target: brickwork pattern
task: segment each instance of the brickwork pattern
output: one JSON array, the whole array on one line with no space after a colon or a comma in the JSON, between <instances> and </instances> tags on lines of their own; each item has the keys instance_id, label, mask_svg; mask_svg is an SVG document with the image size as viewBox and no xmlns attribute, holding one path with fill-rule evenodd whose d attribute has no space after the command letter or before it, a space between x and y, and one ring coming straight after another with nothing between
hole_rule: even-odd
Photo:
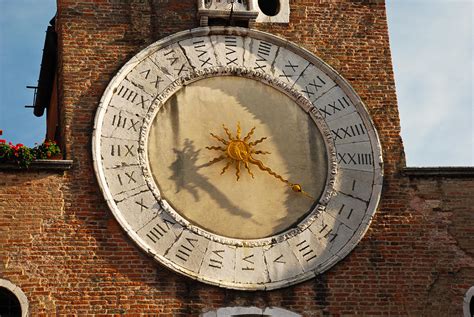
<instances>
[{"instance_id":1,"label":"brickwork pattern","mask_svg":"<svg viewBox=\"0 0 474 317\"><path fill-rule=\"evenodd\" d=\"M271 32L305 47L326 61L348 80L367 105L379 133L384 153L385 171L384 190L379 210L367 234L353 252L328 272L302 284L271 292L248 292L227 290L203 284L178 275L160 266L135 246L114 219L101 194L92 167L91 140L94 117L100 97L111 78L129 58L151 43L175 32L198 26L195 0L82 0L60 0L58 6L58 26L60 53L60 86L61 122L66 158L75 160L72 170L64 172L32 171L0 171L0 277L20 286L30 301L32 316L71 315L85 316L116 315L197 316L202 312L225 306L277 306L308 316L386 315L415 316L461 316L463 295L474 282L473 246L468 240L472 236L474 179L470 178L409 178L401 176L401 168L405 165L392 69L384 4L379 1L291 1L291 23L287 25L256 25L258 29Z\"/></svg>"}]
</instances>

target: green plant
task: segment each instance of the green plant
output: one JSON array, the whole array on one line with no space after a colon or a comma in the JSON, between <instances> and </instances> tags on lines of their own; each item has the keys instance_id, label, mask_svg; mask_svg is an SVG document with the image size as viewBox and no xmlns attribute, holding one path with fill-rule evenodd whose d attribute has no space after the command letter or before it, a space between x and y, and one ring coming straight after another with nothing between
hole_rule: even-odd
<instances>
[{"instance_id":1,"label":"green plant","mask_svg":"<svg viewBox=\"0 0 474 317\"><path fill-rule=\"evenodd\" d=\"M0 162L13 162L17 163L21 167L28 167L35 158L34 151L28 147L27 147L20 143L15 145L13 145L10 141L8 145L6 144L5 140L0 140Z\"/></svg>"},{"instance_id":2,"label":"green plant","mask_svg":"<svg viewBox=\"0 0 474 317\"><path fill-rule=\"evenodd\" d=\"M49 140L45 140L42 144L35 146L33 149L35 156L36 159L49 159L49 158L57 156L61 154L61 151L59 147L56 143L56 142Z\"/></svg>"},{"instance_id":3,"label":"green plant","mask_svg":"<svg viewBox=\"0 0 474 317\"><path fill-rule=\"evenodd\" d=\"M32 161L39 159L48 159L54 157L56 157L62 153L58 145L53 141L47 140L43 142L43 143L32 148L27 147L20 143L15 145L10 142L7 144L5 139L0 139L0 163L7 162L12 162L18 164L21 168L28 168Z\"/></svg>"}]
</instances>

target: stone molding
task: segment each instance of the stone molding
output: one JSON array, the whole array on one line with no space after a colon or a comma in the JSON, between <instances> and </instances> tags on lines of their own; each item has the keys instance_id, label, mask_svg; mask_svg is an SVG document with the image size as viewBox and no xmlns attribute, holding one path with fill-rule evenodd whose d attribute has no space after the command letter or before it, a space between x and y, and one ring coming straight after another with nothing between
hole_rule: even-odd
<instances>
[{"instance_id":1,"label":"stone molding","mask_svg":"<svg viewBox=\"0 0 474 317\"><path fill-rule=\"evenodd\" d=\"M452 167L405 167L402 171L402 175L410 177L421 177L419 178L428 177L440 177L455 178L459 177L474 178L474 167L458 167L454 166Z\"/></svg>"},{"instance_id":2,"label":"stone molding","mask_svg":"<svg viewBox=\"0 0 474 317\"><path fill-rule=\"evenodd\" d=\"M216 310L207 312L200 315L202 317L222 317L253 316L259 316L286 317L301 317L302 315L281 308L273 307L257 308L259 307L248 307L237 306L233 307L226 307L220 308Z\"/></svg>"},{"instance_id":3,"label":"stone molding","mask_svg":"<svg viewBox=\"0 0 474 317\"><path fill-rule=\"evenodd\" d=\"M7 171L13 170L16 171L20 170L25 171L49 170L54 171L63 171L70 170L73 164L73 160L37 160L32 162L28 168L22 168L14 163L4 163L0 164L0 170Z\"/></svg>"}]
</instances>

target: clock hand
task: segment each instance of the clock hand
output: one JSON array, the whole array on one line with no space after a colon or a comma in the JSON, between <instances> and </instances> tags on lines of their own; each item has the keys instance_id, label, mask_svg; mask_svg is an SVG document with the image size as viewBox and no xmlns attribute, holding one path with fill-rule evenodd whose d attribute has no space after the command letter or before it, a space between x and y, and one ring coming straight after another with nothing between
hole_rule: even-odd
<instances>
[{"instance_id":1,"label":"clock hand","mask_svg":"<svg viewBox=\"0 0 474 317\"><path fill-rule=\"evenodd\" d=\"M266 172L289 186L294 192L299 193L310 199L314 200L314 198L302 189L301 185L296 183L292 183L275 172L269 167L265 166L263 162L253 157L252 154L269 154L269 152L257 150L253 149L256 145L265 141L268 137L263 137L253 142L249 142L255 130L254 126L242 140L241 138L242 130L238 121L236 135L234 138L227 127L223 124L223 128L228 138L227 140L212 133L209 134L225 146L211 146L205 147L209 150L215 150L223 152L225 153L219 157L214 159L208 163L210 165L218 162L224 159L227 159L227 163L221 173L222 175L230 165L235 164L237 181L240 179L241 163L243 163L247 171L253 178L254 176L249 167L249 163L257 166L261 170Z\"/></svg>"},{"instance_id":2,"label":"clock hand","mask_svg":"<svg viewBox=\"0 0 474 317\"><path fill-rule=\"evenodd\" d=\"M297 184L291 184L291 187L293 191L303 194L304 196L313 200L316 200L311 196L307 193L308 192L303 191L301 185Z\"/></svg>"},{"instance_id":3,"label":"clock hand","mask_svg":"<svg viewBox=\"0 0 474 317\"><path fill-rule=\"evenodd\" d=\"M259 160L257 160L250 156L249 159L249 163L251 163L258 166L262 171L265 171L276 178L280 180L286 184L295 192L303 194L304 196L313 200L315 199L313 197L303 190L301 185L296 183L292 183L285 179L280 175L276 173L270 168L266 166Z\"/></svg>"}]
</instances>

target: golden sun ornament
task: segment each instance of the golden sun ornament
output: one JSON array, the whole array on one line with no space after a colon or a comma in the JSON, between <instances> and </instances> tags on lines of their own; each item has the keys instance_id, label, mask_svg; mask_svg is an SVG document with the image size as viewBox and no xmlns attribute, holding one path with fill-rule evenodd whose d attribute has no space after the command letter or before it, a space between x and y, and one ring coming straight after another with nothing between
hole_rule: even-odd
<instances>
[{"instance_id":1,"label":"golden sun ornament","mask_svg":"<svg viewBox=\"0 0 474 317\"><path fill-rule=\"evenodd\" d=\"M221 161L227 159L227 163L221 172L221 176L231 165L235 165L236 171L236 179L238 182L240 178L241 166L243 164L249 175L253 178L255 177L250 168L250 164L256 165L261 170L267 173L281 181L287 185L295 192L300 193L313 200L315 199L303 190L300 184L292 183L273 171L270 167L265 166L263 162L253 157L253 155L263 155L270 154L270 152L258 150L254 149L256 145L265 141L268 137L263 137L253 142L249 142L256 128L252 128L242 140L241 138L242 130L240 126L240 121L237 125L236 137L234 138L228 128L223 124L223 128L228 138L227 140L212 133L210 133L211 136L223 144L225 146L209 146L205 149L225 152L222 155L210 161L207 165L211 165Z\"/></svg>"}]
</instances>

